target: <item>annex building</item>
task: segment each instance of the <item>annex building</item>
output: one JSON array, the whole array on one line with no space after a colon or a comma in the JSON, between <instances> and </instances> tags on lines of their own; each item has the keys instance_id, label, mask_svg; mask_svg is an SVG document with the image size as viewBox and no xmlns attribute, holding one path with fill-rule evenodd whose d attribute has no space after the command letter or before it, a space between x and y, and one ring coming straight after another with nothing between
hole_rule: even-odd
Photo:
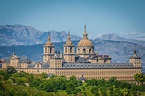
<instances>
[{"instance_id":1,"label":"annex building","mask_svg":"<svg viewBox=\"0 0 145 96\"><path fill-rule=\"evenodd\" d=\"M50 35L48 36L48 40L44 46L43 49L43 61L42 63L38 62L33 62L29 59L26 57L19 57L15 54L13 54L8 58L4 59L2 62L2 68L6 68L7 66L11 66L15 67L17 71L22 71L35 74L39 74L44 72L48 74L49 76L53 75L57 75L59 76L63 75L67 77L68 78L73 75L76 76L77 79L81 78L82 76L86 79L103 79L103 78L107 80L112 77L117 77L118 80L126 80L131 81L129 80L134 80L134 74L138 73L136 72L141 72L141 63L142 65L141 59L137 54L135 49L133 56L130 57L128 63L111 63L111 56L107 55L101 55L97 53L94 52L94 46L90 40L88 39L88 35L86 31L86 26L84 26L84 30L83 37L78 43L76 49L75 48L71 40L70 34L68 32L68 38L66 42L63 47L63 53L55 51L55 47L51 41Z\"/></svg>"}]
</instances>

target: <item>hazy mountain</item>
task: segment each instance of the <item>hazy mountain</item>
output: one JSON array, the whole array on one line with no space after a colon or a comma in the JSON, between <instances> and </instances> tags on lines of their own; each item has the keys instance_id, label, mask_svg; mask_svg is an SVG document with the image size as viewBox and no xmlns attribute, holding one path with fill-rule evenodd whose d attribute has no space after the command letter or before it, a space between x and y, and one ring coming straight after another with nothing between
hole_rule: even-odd
<instances>
[{"instance_id":1,"label":"hazy mountain","mask_svg":"<svg viewBox=\"0 0 145 96\"><path fill-rule=\"evenodd\" d=\"M1 36L0 41L0 46L4 46L17 45L29 45L42 44L46 42L48 37L48 34L51 34L51 38L53 42L59 42L66 41L67 37L67 33L64 31L58 32L56 31L42 32L30 26L18 25L0 25L0 38ZM79 40L81 37L75 35L71 35L71 39L74 40Z\"/></svg>"},{"instance_id":2,"label":"hazy mountain","mask_svg":"<svg viewBox=\"0 0 145 96\"><path fill-rule=\"evenodd\" d=\"M38 44L42 42L37 39L37 38L41 36L42 32L41 32L38 30L34 28L29 26L19 25L1 25L0 28L0 38L1 36L0 40L1 44L0 42L1 47L3 44L3 46L16 45L25 45Z\"/></svg>"},{"instance_id":3,"label":"hazy mountain","mask_svg":"<svg viewBox=\"0 0 145 96\"><path fill-rule=\"evenodd\" d=\"M119 36L113 33L108 33L110 34L104 34L100 37L98 37L94 40L107 40L120 41L124 40L125 38Z\"/></svg>"},{"instance_id":4,"label":"hazy mountain","mask_svg":"<svg viewBox=\"0 0 145 96\"><path fill-rule=\"evenodd\" d=\"M142 41L134 39L130 39L119 36L118 35L113 33L108 33L110 34L104 34L100 37L98 37L94 40L96 41L101 40L105 40L118 41L125 41L135 43L145 47L145 41Z\"/></svg>"}]
</instances>

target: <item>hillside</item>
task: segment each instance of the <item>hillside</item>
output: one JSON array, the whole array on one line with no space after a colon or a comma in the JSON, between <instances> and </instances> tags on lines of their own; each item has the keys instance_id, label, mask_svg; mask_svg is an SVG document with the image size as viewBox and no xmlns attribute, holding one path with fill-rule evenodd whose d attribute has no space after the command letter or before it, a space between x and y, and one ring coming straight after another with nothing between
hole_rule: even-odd
<instances>
[{"instance_id":1,"label":"hillside","mask_svg":"<svg viewBox=\"0 0 145 96\"><path fill-rule=\"evenodd\" d=\"M1 36L0 41L0 46L4 46L19 45L29 45L42 44L46 42L47 40L48 34L50 34L53 42L61 42L66 41L67 37L67 32L63 31L58 32L53 30L51 31L46 32L42 32L34 28L35 27L20 25L0 25L0 38ZM79 40L82 38L80 37L75 35L71 35L72 40Z\"/></svg>"}]
</instances>

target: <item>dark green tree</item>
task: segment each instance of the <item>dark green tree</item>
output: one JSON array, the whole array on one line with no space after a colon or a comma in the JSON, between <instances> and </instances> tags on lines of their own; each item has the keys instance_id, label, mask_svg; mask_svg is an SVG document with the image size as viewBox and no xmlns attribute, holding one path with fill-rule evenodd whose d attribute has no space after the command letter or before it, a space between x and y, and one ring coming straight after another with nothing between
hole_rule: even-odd
<instances>
[{"instance_id":1,"label":"dark green tree","mask_svg":"<svg viewBox=\"0 0 145 96\"><path fill-rule=\"evenodd\" d=\"M135 79L138 83L139 84L143 85L143 82L145 82L145 75L142 74L144 73L136 73L134 76Z\"/></svg>"}]
</instances>

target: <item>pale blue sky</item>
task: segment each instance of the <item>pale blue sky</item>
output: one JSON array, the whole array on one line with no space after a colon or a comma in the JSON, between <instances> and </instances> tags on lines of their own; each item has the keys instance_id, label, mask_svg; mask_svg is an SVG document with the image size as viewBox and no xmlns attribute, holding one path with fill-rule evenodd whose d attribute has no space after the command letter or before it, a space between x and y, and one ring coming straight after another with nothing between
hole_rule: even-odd
<instances>
[{"instance_id":1,"label":"pale blue sky","mask_svg":"<svg viewBox=\"0 0 145 96\"><path fill-rule=\"evenodd\" d=\"M110 33L123 34L123 35L127 33L144 34L145 30L145 0L0 0L0 23L1 25L8 24L20 24L30 26L32 26L41 31L54 30L60 31L65 30L65 31L70 30L71 34L75 34L82 36L84 29L83 27L86 22L87 27L87 33L88 31L90 38L94 38L99 34L106 33Z\"/></svg>"}]
</instances>

